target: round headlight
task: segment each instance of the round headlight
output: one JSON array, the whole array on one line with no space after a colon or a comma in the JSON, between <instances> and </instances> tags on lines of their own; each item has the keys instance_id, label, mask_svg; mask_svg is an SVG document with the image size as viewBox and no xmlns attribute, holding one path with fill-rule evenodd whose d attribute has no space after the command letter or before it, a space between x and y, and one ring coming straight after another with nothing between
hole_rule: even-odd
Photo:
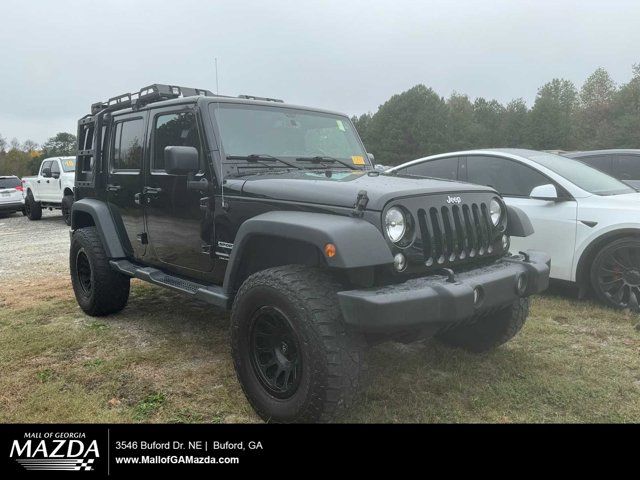
<instances>
[{"instance_id":1,"label":"round headlight","mask_svg":"<svg viewBox=\"0 0 640 480\"><path fill-rule=\"evenodd\" d=\"M407 229L407 221L402 210L396 207L392 207L385 213L385 227L387 235L392 242L395 243L399 242L403 237Z\"/></svg>"},{"instance_id":2,"label":"round headlight","mask_svg":"<svg viewBox=\"0 0 640 480\"><path fill-rule=\"evenodd\" d=\"M489 211L492 223L494 226L498 226L502 216L502 207L499 201L495 198L490 201Z\"/></svg>"}]
</instances>

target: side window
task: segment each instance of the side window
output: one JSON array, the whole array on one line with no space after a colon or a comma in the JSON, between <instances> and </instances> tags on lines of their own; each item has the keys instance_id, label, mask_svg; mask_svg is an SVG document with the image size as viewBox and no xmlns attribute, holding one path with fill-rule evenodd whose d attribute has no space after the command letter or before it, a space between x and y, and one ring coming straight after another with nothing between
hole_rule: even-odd
<instances>
[{"instance_id":1,"label":"side window","mask_svg":"<svg viewBox=\"0 0 640 480\"><path fill-rule=\"evenodd\" d=\"M468 182L477 184L490 186L494 188L501 194L505 196L515 196L528 197L534 187L552 183L548 178L531 168L512 160L497 157L483 156L469 156L467 159L467 174Z\"/></svg>"},{"instance_id":2,"label":"side window","mask_svg":"<svg viewBox=\"0 0 640 480\"><path fill-rule=\"evenodd\" d=\"M628 154L618 156L617 175L618 178L624 180L640 180L640 155L634 155Z\"/></svg>"},{"instance_id":3,"label":"side window","mask_svg":"<svg viewBox=\"0 0 640 480\"><path fill-rule=\"evenodd\" d=\"M613 174L612 157L608 155L596 155L592 156L579 157L575 159L578 160L591 166L592 167L602 171L609 174Z\"/></svg>"},{"instance_id":4,"label":"side window","mask_svg":"<svg viewBox=\"0 0 640 480\"><path fill-rule=\"evenodd\" d=\"M51 164L51 169L52 177L55 177L60 175L60 170L59 163L56 161L52 161Z\"/></svg>"},{"instance_id":5,"label":"side window","mask_svg":"<svg viewBox=\"0 0 640 480\"><path fill-rule=\"evenodd\" d=\"M153 151L152 170L164 170L164 149L168 146L189 146L197 149L200 157L202 170L202 159L201 148L195 115L191 112L183 112L179 113L174 113L162 114L155 117L153 132Z\"/></svg>"},{"instance_id":6,"label":"side window","mask_svg":"<svg viewBox=\"0 0 640 480\"><path fill-rule=\"evenodd\" d=\"M403 170L402 173L410 175L422 176L454 180L458 178L458 157L451 157L425 162L410 166Z\"/></svg>"},{"instance_id":7,"label":"side window","mask_svg":"<svg viewBox=\"0 0 640 480\"><path fill-rule=\"evenodd\" d=\"M47 177L44 174L44 170L47 168L51 168L52 161L45 161L47 162L43 162L41 169L41 174L43 177Z\"/></svg>"},{"instance_id":8,"label":"side window","mask_svg":"<svg viewBox=\"0 0 640 480\"><path fill-rule=\"evenodd\" d=\"M116 123L114 128L112 161L111 164L113 170L140 170L142 162L143 139L144 133L144 123L143 119L134 119Z\"/></svg>"}]
</instances>

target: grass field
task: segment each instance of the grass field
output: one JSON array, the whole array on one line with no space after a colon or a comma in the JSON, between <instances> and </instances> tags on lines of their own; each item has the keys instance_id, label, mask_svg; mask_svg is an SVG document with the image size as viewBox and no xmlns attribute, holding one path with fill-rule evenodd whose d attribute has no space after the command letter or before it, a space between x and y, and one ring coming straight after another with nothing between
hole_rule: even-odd
<instances>
[{"instance_id":1,"label":"grass field","mask_svg":"<svg viewBox=\"0 0 640 480\"><path fill-rule=\"evenodd\" d=\"M129 306L120 314L98 320L87 316L77 307L67 280L63 276L28 284L0 284L0 422L259 422L245 399L235 377L229 352L228 315L158 288L134 282ZM410 345L384 344L371 349L369 383L356 404L340 421L351 422L640 422L640 333L633 328L638 318L628 312L616 312L564 296L548 295L534 299L531 317L518 338L494 352L477 356L431 343Z\"/></svg>"}]
</instances>

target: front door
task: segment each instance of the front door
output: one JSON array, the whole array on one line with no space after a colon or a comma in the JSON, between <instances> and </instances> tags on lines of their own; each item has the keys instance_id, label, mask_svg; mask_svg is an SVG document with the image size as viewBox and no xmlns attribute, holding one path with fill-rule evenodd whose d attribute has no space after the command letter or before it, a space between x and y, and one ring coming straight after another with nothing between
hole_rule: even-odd
<instances>
[{"instance_id":1,"label":"front door","mask_svg":"<svg viewBox=\"0 0 640 480\"><path fill-rule=\"evenodd\" d=\"M108 179L106 190L108 204L114 218L118 224L122 242L129 255L139 259L145 254L146 244L143 211L141 196L143 185L143 152L145 129L145 113L134 113L116 117L111 129Z\"/></svg>"},{"instance_id":2,"label":"front door","mask_svg":"<svg viewBox=\"0 0 640 480\"><path fill-rule=\"evenodd\" d=\"M526 165L511 159L489 156L468 156L466 168L467 172L467 181L478 184L491 186L501 194L507 204L521 209L530 217L535 233L525 238L511 237L511 251L516 252L530 249L546 252L551 256L551 278L571 280L577 225L577 202L569 197L556 201L539 200L530 198L530 194L534 187L547 184L554 184L562 198L562 192L559 186L543 174Z\"/></svg>"},{"instance_id":3,"label":"front door","mask_svg":"<svg viewBox=\"0 0 640 480\"><path fill-rule=\"evenodd\" d=\"M150 139L150 152L144 192L147 230L151 250L148 254L148 260L159 264L163 267L181 273L190 273L182 271L210 272L214 263L210 254L213 222L207 217L208 196L206 192L187 188L188 176L171 174L165 170L164 151L166 146L185 146L194 147L198 150L200 158L200 171L194 174L191 182L206 178L211 182L210 170L204 151L200 129L192 106L182 106L151 111L149 123Z\"/></svg>"}]
</instances>

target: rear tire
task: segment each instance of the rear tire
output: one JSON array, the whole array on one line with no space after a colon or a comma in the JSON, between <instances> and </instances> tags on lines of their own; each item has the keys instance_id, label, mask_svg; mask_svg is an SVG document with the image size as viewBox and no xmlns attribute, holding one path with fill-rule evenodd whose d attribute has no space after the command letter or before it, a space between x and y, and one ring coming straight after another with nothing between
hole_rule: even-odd
<instances>
[{"instance_id":1,"label":"rear tire","mask_svg":"<svg viewBox=\"0 0 640 480\"><path fill-rule=\"evenodd\" d=\"M462 325L438 334L437 339L450 346L462 348L469 351L479 353L492 350L512 339L522 328L529 314L529 298L521 298L510 306L496 312L480 317L473 324Z\"/></svg>"},{"instance_id":2,"label":"rear tire","mask_svg":"<svg viewBox=\"0 0 640 480\"><path fill-rule=\"evenodd\" d=\"M70 270L72 283L77 302L85 313L92 316L103 316L119 312L125 307L128 300L130 288L130 278L113 270L110 265L99 236L96 227L85 227L77 230L73 233L70 250Z\"/></svg>"},{"instance_id":3,"label":"rear tire","mask_svg":"<svg viewBox=\"0 0 640 480\"><path fill-rule=\"evenodd\" d=\"M62 200L61 205L62 214L66 225L71 226L71 208L73 204L74 200L73 195L65 195Z\"/></svg>"},{"instance_id":4,"label":"rear tire","mask_svg":"<svg viewBox=\"0 0 640 480\"><path fill-rule=\"evenodd\" d=\"M250 276L242 285L235 298L231 320L232 353L238 379L247 398L260 417L271 422L307 422L329 421L350 405L360 385L364 361L365 343L360 335L347 331L343 321L336 293L339 288L327 272L319 269L296 265L269 268Z\"/></svg>"},{"instance_id":5,"label":"rear tire","mask_svg":"<svg viewBox=\"0 0 640 480\"><path fill-rule=\"evenodd\" d=\"M40 220L42 216L42 208L40 202L36 202L31 192L28 192L27 197L25 201L25 212L28 219L33 221L36 220Z\"/></svg>"}]
</instances>

